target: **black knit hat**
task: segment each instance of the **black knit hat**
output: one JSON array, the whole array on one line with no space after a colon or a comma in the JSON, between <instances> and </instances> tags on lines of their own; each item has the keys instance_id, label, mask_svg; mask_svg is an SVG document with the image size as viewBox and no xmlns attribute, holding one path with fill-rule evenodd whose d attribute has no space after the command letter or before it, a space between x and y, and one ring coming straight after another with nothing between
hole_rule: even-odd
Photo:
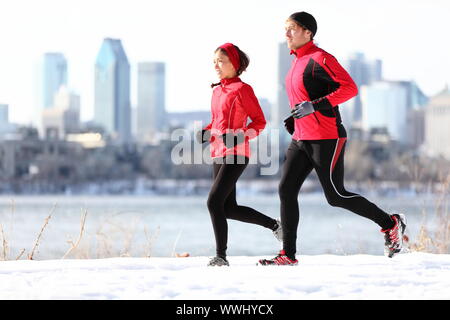
<instances>
[{"instance_id":1,"label":"black knit hat","mask_svg":"<svg viewBox=\"0 0 450 320\"><path fill-rule=\"evenodd\" d=\"M310 14L306 12L302 11L303 12L297 12L292 14L292 15L288 18L294 21L301 26L306 29L312 32L312 33L314 37L317 31L317 24L315 18Z\"/></svg>"}]
</instances>

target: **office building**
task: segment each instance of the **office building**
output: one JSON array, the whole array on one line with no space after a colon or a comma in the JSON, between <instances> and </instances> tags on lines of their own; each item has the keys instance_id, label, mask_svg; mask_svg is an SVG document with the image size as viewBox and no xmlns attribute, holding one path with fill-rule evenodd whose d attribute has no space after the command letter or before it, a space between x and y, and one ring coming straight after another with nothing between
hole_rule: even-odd
<instances>
[{"instance_id":1,"label":"office building","mask_svg":"<svg viewBox=\"0 0 450 320\"><path fill-rule=\"evenodd\" d=\"M278 44L278 58L277 83L277 101L271 105L270 117L268 117L268 128L279 130L280 136L280 147L283 148L289 143L291 137L284 128L283 120L289 116L290 116L290 105L286 91L285 80L287 74L291 66L294 56L290 54L290 50L287 46L286 41Z\"/></svg>"},{"instance_id":2,"label":"office building","mask_svg":"<svg viewBox=\"0 0 450 320\"><path fill-rule=\"evenodd\" d=\"M450 160L450 145L448 142L448 137L450 137L450 91L447 85L446 87L442 92L431 98L425 109L425 137L424 148L429 155L438 157L441 156L449 160Z\"/></svg>"},{"instance_id":3,"label":"office building","mask_svg":"<svg viewBox=\"0 0 450 320\"><path fill-rule=\"evenodd\" d=\"M361 127L366 132L383 129L389 134L390 138L402 144L411 146L420 144L422 134L417 130L425 130L421 120L420 111L426 103L427 98L421 91L414 82L408 81L380 81L374 82L369 85L363 85L360 89L360 93L362 105L362 114Z\"/></svg>"},{"instance_id":4,"label":"office building","mask_svg":"<svg viewBox=\"0 0 450 320\"><path fill-rule=\"evenodd\" d=\"M136 121L137 127L137 137L140 142L151 142L156 138L157 134L165 129L167 121L166 119L165 100L165 64L160 62L142 62L138 64L137 112L137 117Z\"/></svg>"},{"instance_id":5,"label":"office building","mask_svg":"<svg viewBox=\"0 0 450 320\"><path fill-rule=\"evenodd\" d=\"M80 96L71 92L65 87L60 87L60 90L55 94L53 107L44 109L42 115L44 135L47 138L60 139L64 138L67 134L77 132L80 127Z\"/></svg>"},{"instance_id":6,"label":"office building","mask_svg":"<svg viewBox=\"0 0 450 320\"><path fill-rule=\"evenodd\" d=\"M43 108L49 108L53 106L53 99L55 94L59 90L60 86L67 85L67 61L62 53L54 52L50 52L44 54L42 81L42 88Z\"/></svg>"},{"instance_id":7,"label":"office building","mask_svg":"<svg viewBox=\"0 0 450 320\"><path fill-rule=\"evenodd\" d=\"M6 104L0 104L0 127L2 127L8 124L9 124L9 106Z\"/></svg>"},{"instance_id":8,"label":"office building","mask_svg":"<svg viewBox=\"0 0 450 320\"><path fill-rule=\"evenodd\" d=\"M347 59L343 61L342 65L352 78L360 90L362 85L368 85L374 82L382 80L382 60L368 60L363 53L357 52L350 55ZM360 128L362 119L362 108L363 108L360 93L357 96L342 104L342 108L340 108L341 113L344 126L349 129L353 127Z\"/></svg>"},{"instance_id":9,"label":"office building","mask_svg":"<svg viewBox=\"0 0 450 320\"><path fill-rule=\"evenodd\" d=\"M105 38L98 53L95 65L95 95L94 118L95 122L102 126L112 140L120 144L131 142L131 116L130 93L130 66L120 39Z\"/></svg>"}]
</instances>

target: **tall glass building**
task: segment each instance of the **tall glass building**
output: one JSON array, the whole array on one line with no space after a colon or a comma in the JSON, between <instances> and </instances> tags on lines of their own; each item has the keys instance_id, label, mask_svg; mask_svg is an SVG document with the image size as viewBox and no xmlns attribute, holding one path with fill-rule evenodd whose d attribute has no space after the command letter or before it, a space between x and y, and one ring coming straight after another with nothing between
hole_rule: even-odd
<instances>
[{"instance_id":1,"label":"tall glass building","mask_svg":"<svg viewBox=\"0 0 450 320\"><path fill-rule=\"evenodd\" d=\"M272 128L284 128L283 120L290 115L290 107L288 97L286 92L285 79L293 61L295 55L290 55L290 50L287 46L287 42L283 42L278 44L278 59L277 82L277 102L272 107L272 111L270 115L271 119L271 124Z\"/></svg>"},{"instance_id":2,"label":"tall glass building","mask_svg":"<svg viewBox=\"0 0 450 320\"><path fill-rule=\"evenodd\" d=\"M374 82L382 80L382 61L378 59L372 60L367 60L364 54L365 53L357 52L349 56L348 59L344 61L343 66L350 75L358 87L359 90L364 85L369 85ZM356 127L360 127L363 115L362 116L363 109L361 97L359 93L357 96L342 104L342 108L340 109L344 125L349 129L354 126Z\"/></svg>"},{"instance_id":3,"label":"tall glass building","mask_svg":"<svg viewBox=\"0 0 450 320\"><path fill-rule=\"evenodd\" d=\"M0 133L1 133L6 130L9 126L9 106L6 104L0 104Z\"/></svg>"},{"instance_id":4,"label":"tall glass building","mask_svg":"<svg viewBox=\"0 0 450 320\"><path fill-rule=\"evenodd\" d=\"M363 85L360 90L362 105L362 128L368 132L372 129L377 128L382 128L386 129L392 139L404 145L410 145L414 144L412 133L418 129L413 127L414 122L411 116L413 110L422 109L429 99L427 98L413 81L378 81L367 85Z\"/></svg>"},{"instance_id":5,"label":"tall glass building","mask_svg":"<svg viewBox=\"0 0 450 320\"><path fill-rule=\"evenodd\" d=\"M144 141L151 142L154 138L155 134L163 130L166 122L165 99L165 64L161 62L140 62L138 66L137 119L137 133L139 141Z\"/></svg>"},{"instance_id":6,"label":"tall glass building","mask_svg":"<svg viewBox=\"0 0 450 320\"><path fill-rule=\"evenodd\" d=\"M446 141L450 135L450 91L447 84L444 90L431 98L425 109L425 144L424 142L425 151L431 156L442 156L449 160L450 160L450 144Z\"/></svg>"},{"instance_id":7,"label":"tall glass building","mask_svg":"<svg viewBox=\"0 0 450 320\"><path fill-rule=\"evenodd\" d=\"M67 85L67 61L62 53L53 52L49 52L44 54L43 66L43 81L42 85L43 93L43 108L52 108L54 101L54 96L62 85Z\"/></svg>"},{"instance_id":8,"label":"tall glass building","mask_svg":"<svg viewBox=\"0 0 450 320\"><path fill-rule=\"evenodd\" d=\"M289 144L291 140L291 137L284 128L283 120L289 116L290 116L290 105L286 91L285 79L294 59L294 55L291 55L286 42L278 43L278 55L277 82L277 102L271 105L270 120L270 128L279 130L280 134L280 145L282 149Z\"/></svg>"},{"instance_id":9,"label":"tall glass building","mask_svg":"<svg viewBox=\"0 0 450 320\"><path fill-rule=\"evenodd\" d=\"M131 139L131 117L130 94L130 66L120 39L105 38L96 59L95 68L95 99L94 120L104 128L109 135L118 143L128 143Z\"/></svg>"}]
</instances>

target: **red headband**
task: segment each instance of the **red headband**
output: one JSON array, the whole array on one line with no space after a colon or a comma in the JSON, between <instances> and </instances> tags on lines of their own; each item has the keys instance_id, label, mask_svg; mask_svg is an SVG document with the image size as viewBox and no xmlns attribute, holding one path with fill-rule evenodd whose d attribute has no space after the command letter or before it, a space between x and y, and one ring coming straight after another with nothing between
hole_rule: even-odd
<instances>
[{"instance_id":1,"label":"red headband","mask_svg":"<svg viewBox=\"0 0 450 320\"><path fill-rule=\"evenodd\" d=\"M225 50L230 60L236 71L238 71L240 67L240 60L238 52L235 46L231 43L226 43L218 47Z\"/></svg>"}]
</instances>

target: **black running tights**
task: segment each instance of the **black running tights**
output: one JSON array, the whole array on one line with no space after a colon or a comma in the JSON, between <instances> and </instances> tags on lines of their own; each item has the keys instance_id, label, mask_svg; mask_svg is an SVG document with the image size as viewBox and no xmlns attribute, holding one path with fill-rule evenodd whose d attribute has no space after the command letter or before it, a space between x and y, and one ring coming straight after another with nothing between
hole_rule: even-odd
<instances>
[{"instance_id":1,"label":"black running tights","mask_svg":"<svg viewBox=\"0 0 450 320\"><path fill-rule=\"evenodd\" d=\"M227 219L231 219L259 225L273 230L277 221L249 207L238 205L236 199L236 183L247 165L249 160L245 157L228 156L213 162L213 175L214 181L208 197L207 204L212 222L216 243L216 254L221 257L226 258L228 234L228 228Z\"/></svg>"},{"instance_id":2,"label":"black running tights","mask_svg":"<svg viewBox=\"0 0 450 320\"><path fill-rule=\"evenodd\" d=\"M313 168L316 172L328 202L332 206L344 208L373 221L384 229L388 229L393 227L393 222L388 214L362 196L357 194L346 191L344 184L344 154L346 141L345 137L340 139L292 141L286 152L286 158L283 166L282 175L279 186L279 194L281 202L280 214L283 231L283 247L286 253L290 257L295 257L296 247L297 229L299 221L299 214L298 197L301 186Z\"/></svg>"}]
</instances>

